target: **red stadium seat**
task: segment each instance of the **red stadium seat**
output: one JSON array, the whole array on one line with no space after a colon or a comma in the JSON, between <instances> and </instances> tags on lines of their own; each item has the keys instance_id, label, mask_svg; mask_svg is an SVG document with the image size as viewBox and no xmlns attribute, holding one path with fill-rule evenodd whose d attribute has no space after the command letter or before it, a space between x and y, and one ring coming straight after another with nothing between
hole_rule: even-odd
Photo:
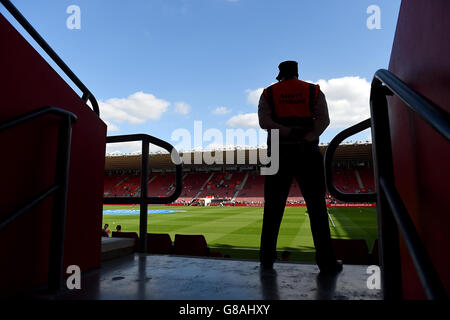
<instances>
[{"instance_id":1,"label":"red stadium seat","mask_svg":"<svg viewBox=\"0 0 450 320\"><path fill-rule=\"evenodd\" d=\"M151 254L172 254L174 249L173 246L171 238L169 234L164 234L148 233L147 236L147 252Z\"/></svg>"},{"instance_id":2,"label":"red stadium seat","mask_svg":"<svg viewBox=\"0 0 450 320\"><path fill-rule=\"evenodd\" d=\"M332 243L335 253L337 259L342 260L344 264L354 264L365 265L369 264L369 259L368 248L365 239L332 239Z\"/></svg>"},{"instance_id":3,"label":"red stadium seat","mask_svg":"<svg viewBox=\"0 0 450 320\"><path fill-rule=\"evenodd\" d=\"M209 249L207 246L206 238L202 235L184 235L176 234L175 236L174 249L174 253L177 255L205 256L209 256Z\"/></svg>"},{"instance_id":4,"label":"red stadium seat","mask_svg":"<svg viewBox=\"0 0 450 320\"><path fill-rule=\"evenodd\" d=\"M210 252L209 256L212 257L223 258L223 254L220 252Z\"/></svg>"}]
</instances>

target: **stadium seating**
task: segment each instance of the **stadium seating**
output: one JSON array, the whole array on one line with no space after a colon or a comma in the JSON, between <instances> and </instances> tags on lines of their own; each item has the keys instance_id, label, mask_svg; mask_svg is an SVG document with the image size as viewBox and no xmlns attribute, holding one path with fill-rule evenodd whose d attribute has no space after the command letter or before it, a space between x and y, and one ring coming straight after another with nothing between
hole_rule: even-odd
<instances>
[{"instance_id":1,"label":"stadium seating","mask_svg":"<svg viewBox=\"0 0 450 320\"><path fill-rule=\"evenodd\" d=\"M204 189L199 196L200 198L209 196L213 196L215 198L232 200L233 196L237 189L236 189L242 182L245 176L245 173L239 172L216 172L211 179L206 185Z\"/></svg>"},{"instance_id":2,"label":"stadium seating","mask_svg":"<svg viewBox=\"0 0 450 320\"><path fill-rule=\"evenodd\" d=\"M170 186L174 185L175 183L175 175L172 173L162 174L156 173L158 174L154 174L150 175L149 180L150 181L148 187L148 196L154 196L159 197L166 196L168 195Z\"/></svg>"},{"instance_id":3,"label":"stadium seating","mask_svg":"<svg viewBox=\"0 0 450 320\"><path fill-rule=\"evenodd\" d=\"M111 197L129 197L136 196L140 187L140 175L105 175L104 186L104 196Z\"/></svg>"},{"instance_id":4,"label":"stadium seating","mask_svg":"<svg viewBox=\"0 0 450 320\"><path fill-rule=\"evenodd\" d=\"M251 172L249 175L243 190L241 190L236 200L242 202L246 201L247 202L264 202L264 176L260 176L258 172Z\"/></svg>"},{"instance_id":5,"label":"stadium seating","mask_svg":"<svg viewBox=\"0 0 450 320\"><path fill-rule=\"evenodd\" d=\"M359 173L364 186L364 189L368 192L373 192L375 189L374 177L373 170L372 168L359 168L358 171Z\"/></svg>"},{"instance_id":6,"label":"stadium seating","mask_svg":"<svg viewBox=\"0 0 450 320\"><path fill-rule=\"evenodd\" d=\"M333 174L333 176L334 182L336 186L341 192L348 193L356 193L360 192L361 188L359 184L358 183L356 176L355 169L344 169L336 168Z\"/></svg>"},{"instance_id":7,"label":"stadium seating","mask_svg":"<svg viewBox=\"0 0 450 320\"><path fill-rule=\"evenodd\" d=\"M183 181L183 190L180 196L176 202L186 202L188 203L199 193L202 186L206 181L210 175L210 173L199 173L196 172L192 173L187 173Z\"/></svg>"},{"instance_id":8,"label":"stadium seating","mask_svg":"<svg viewBox=\"0 0 450 320\"><path fill-rule=\"evenodd\" d=\"M369 257L368 248L365 239L332 239L332 243L335 253L337 259L342 260L344 264L354 264L365 265L369 264Z\"/></svg>"},{"instance_id":9,"label":"stadium seating","mask_svg":"<svg viewBox=\"0 0 450 320\"><path fill-rule=\"evenodd\" d=\"M201 256L209 256L209 249L207 245L205 237L202 235L187 235L175 234L174 250L174 254L178 255Z\"/></svg>"},{"instance_id":10,"label":"stadium seating","mask_svg":"<svg viewBox=\"0 0 450 320\"><path fill-rule=\"evenodd\" d=\"M169 234L164 234L148 233L147 236L147 252L151 254L172 254L174 249L173 244L171 238Z\"/></svg>"},{"instance_id":11,"label":"stadium seating","mask_svg":"<svg viewBox=\"0 0 450 320\"><path fill-rule=\"evenodd\" d=\"M232 200L237 191L239 192L235 200L236 204L259 205L264 205L264 185L265 177L259 174L259 171L227 171L223 172L191 172L183 174L183 191L175 203L186 205L191 204L195 197L202 198L211 197L228 201ZM373 172L372 168L354 168L350 169L336 168L334 175L334 183L339 190L346 193L361 192L371 192L375 189L374 185ZM104 187L104 197L132 197L140 196L140 176L135 174L105 174ZM164 197L171 193L175 185L175 175L171 173L151 173L149 177L148 196ZM293 179L287 202L291 204L303 204L304 200L297 182ZM332 197L328 194L327 199L333 201ZM357 178L358 174L360 178L359 183ZM243 185L242 190L238 187ZM247 180L244 178L248 174Z\"/></svg>"},{"instance_id":12,"label":"stadium seating","mask_svg":"<svg viewBox=\"0 0 450 320\"><path fill-rule=\"evenodd\" d=\"M223 254L220 252L216 251L214 252L210 252L209 257L222 258L223 258Z\"/></svg>"},{"instance_id":13,"label":"stadium seating","mask_svg":"<svg viewBox=\"0 0 450 320\"><path fill-rule=\"evenodd\" d=\"M297 202L303 200L303 198L298 184L296 180L294 178L292 182L292 183L288 197L288 202Z\"/></svg>"}]
</instances>

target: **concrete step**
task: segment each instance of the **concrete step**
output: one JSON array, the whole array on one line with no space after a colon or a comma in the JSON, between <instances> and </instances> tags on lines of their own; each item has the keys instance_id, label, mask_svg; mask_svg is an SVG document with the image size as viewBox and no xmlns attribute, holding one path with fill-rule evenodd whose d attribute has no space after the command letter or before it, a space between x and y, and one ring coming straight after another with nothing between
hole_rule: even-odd
<instances>
[{"instance_id":1,"label":"concrete step","mask_svg":"<svg viewBox=\"0 0 450 320\"><path fill-rule=\"evenodd\" d=\"M66 291L61 294L60 299L104 299L161 300L247 300L263 300L267 299L278 300L327 300L331 299L344 300L352 299L359 300L377 300L382 298L381 290L367 289L367 280L369 276L366 272L368 266L352 265L345 265L343 271L336 276L320 277L318 267L313 264L282 262L275 263L273 271L261 271L258 261L235 260L220 258L204 258L158 255L133 254L125 257L104 262L100 269L91 271L83 275L81 290Z\"/></svg>"},{"instance_id":2,"label":"concrete step","mask_svg":"<svg viewBox=\"0 0 450 320\"><path fill-rule=\"evenodd\" d=\"M102 241L101 248L101 261L105 261L128 255L134 253L135 239L127 238L112 238L102 237L101 240Z\"/></svg>"}]
</instances>

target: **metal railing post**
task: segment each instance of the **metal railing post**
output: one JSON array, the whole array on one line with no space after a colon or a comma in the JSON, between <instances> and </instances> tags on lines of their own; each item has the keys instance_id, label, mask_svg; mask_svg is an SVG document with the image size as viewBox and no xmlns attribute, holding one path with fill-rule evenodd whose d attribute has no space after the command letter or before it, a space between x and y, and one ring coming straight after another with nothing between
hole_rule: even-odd
<instances>
[{"instance_id":1,"label":"metal railing post","mask_svg":"<svg viewBox=\"0 0 450 320\"><path fill-rule=\"evenodd\" d=\"M140 242L139 249L141 253L147 253L147 241L148 207L147 199L148 195L148 182L149 160L149 143L146 139L142 139L142 161L141 168L142 172L141 179L140 219L139 231L139 240Z\"/></svg>"},{"instance_id":2,"label":"metal railing post","mask_svg":"<svg viewBox=\"0 0 450 320\"><path fill-rule=\"evenodd\" d=\"M54 292L59 291L62 282L64 247L65 223L66 216L69 172L72 132L72 124L78 119L76 115L66 110L49 106L34 110L24 115L18 116L5 122L0 123L0 132L4 131L8 129L49 114L55 114L61 118L61 122L58 129L55 184L28 201L28 203L13 212L11 215L0 221L0 229L4 228L26 213L52 194L54 195L53 203L53 210L51 218L51 228L49 256L48 285L49 291Z\"/></svg>"},{"instance_id":3,"label":"metal railing post","mask_svg":"<svg viewBox=\"0 0 450 320\"><path fill-rule=\"evenodd\" d=\"M49 291L56 292L60 290L63 279L64 246L67 206L68 184L70 160L72 129L71 118L67 115L62 121L58 136L56 168L56 182L60 187L56 192L54 196L54 205L51 225L50 256L48 276L48 283Z\"/></svg>"},{"instance_id":4,"label":"metal railing post","mask_svg":"<svg viewBox=\"0 0 450 320\"><path fill-rule=\"evenodd\" d=\"M139 198L127 197L103 197L103 204L140 204L139 248L139 251L143 253L147 252L147 237L148 215L148 204L167 204L176 200L180 195L182 191L182 163L178 153L172 145L155 137L145 134L135 134L131 135L127 135L111 136L107 137L107 143L112 143L136 141L142 141L141 176L141 194ZM174 192L170 195L165 197L149 197L148 194L149 157L149 145L150 143L163 148L169 152L173 161L174 161L176 169L176 184Z\"/></svg>"},{"instance_id":5,"label":"metal railing post","mask_svg":"<svg viewBox=\"0 0 450 320\"><path fill-rule=\"evenodd\" d=\"M342 201L351 202L375 202L377 198L376 193L344 193L340 191L336 188L334 184L333 173L333 158L335 153L341 142L347 138L364 130L370 128L371 124L371 119L367 119L351 127L344 130L335 136L329 144L325 152L324 159L324 165L326 181L326 185L329 193L334 197Z\"/></svg>"},{"instance_id":6,"label":"metal railing post","mask_svg":"<svg viewBox=\"0 0 450 320\"><path fill-rule=\"evenodd\" d=\"M339 133L330 143L325 154L325 165L327 185L329 191L336 199L344 201L362 201L376 196L379 234L379 258L381 265L383 290L385 299L392 300L402 299L402 284L400 250L400 233L412 260L417 274L429 300L448 299L445 289L411 218L395 186L388 106L386 95L396 95L409 109L413 111L437 132L448 141L450 141L450 114L410 88L393 74L387 70L380 69L375 74L372 82L370 102L371 118L355 125ZM333 184L332 163L334 153L339 144L346 138L367 128L369 119L372 132L372 145L376 193L365 195L343 193L337 190Z\"/></svg>"},{"instance_id":7,"label":"metal railing post","mask_svg":"<svg viewBox=\"0 0 450 320\"><path fill-rule=\"evenodd\" d=\"M372 83L370 107L371 111L371 121L372 139L375 179L375 184L377 196L377 213L379 237L379 257L382 279L382 283L384 298L388 300L397 300L402 299L402 283L399 240L399 235L398 228L391 209L384 194L381 189L379 176L388 177L390 183L394 184L394 177L392 161L392 155L388 109L386 94L388 90L378 79L374 79Z\"/></svg>"}]
</instances>

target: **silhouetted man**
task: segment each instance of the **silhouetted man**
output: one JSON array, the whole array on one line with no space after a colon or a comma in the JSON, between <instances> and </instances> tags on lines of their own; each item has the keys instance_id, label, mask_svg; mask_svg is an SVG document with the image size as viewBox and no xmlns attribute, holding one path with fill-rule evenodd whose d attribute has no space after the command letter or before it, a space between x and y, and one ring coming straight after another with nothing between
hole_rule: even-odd
<instances>
[{"instance_id":1,"label":"silhouetted man","mask_svg":"<svg viewBox=\"0 0 450 320\"><path fill-rule=\"evenodd\" d=\"M264 192L265 202L263 224L261 239L260 260L263 268L272 268L273 264L277 257L276 246L280 225L293 178L297 180L307 206L314 243L316 250L316 261L321 273L334 273L342 270L342 264L336 261L331 241L325 197L326 190L323 163L323 159L318 146L320 136L329 124L328 110L326 100L318 85L311 84L298 79L298 65L296 61L284 61L279 66L278 82L265 89L260 98L258 112L260 127L269 131L268 147L270 151L270 129L279 129L279 171L274 175L266 175Z\"/></svg>"}]
</instances>

